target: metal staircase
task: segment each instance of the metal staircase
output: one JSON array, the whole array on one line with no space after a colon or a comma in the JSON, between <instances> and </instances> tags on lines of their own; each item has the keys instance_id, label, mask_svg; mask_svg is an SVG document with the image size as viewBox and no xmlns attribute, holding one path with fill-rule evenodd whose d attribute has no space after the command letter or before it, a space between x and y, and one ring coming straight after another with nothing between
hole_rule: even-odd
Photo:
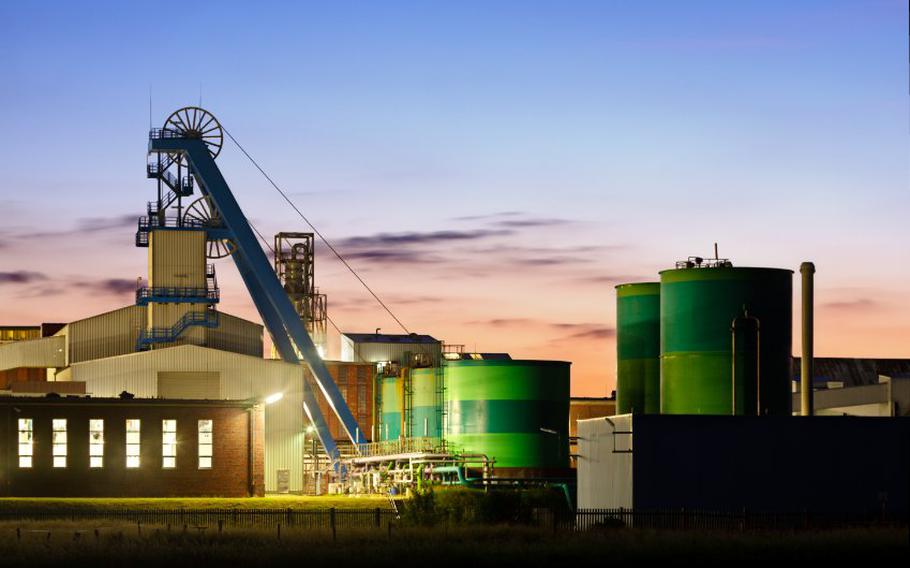
<instances>
[{"instance_id":1,"label":"metal staircase","mask_svg":"<svg viewBox=\"0 0 910 568\"><path fill-rule=\"evenodd\" d=\"M175 197L178 195L183 196L188 196L193 194L194 182L192 176L182 176L178 179L168 168L175 162L171 159L169 160L150 160L147 164L147 177L150 179L159 179L173 192Z\"/></svg>"},{"instance_id":2,"label":"metal staircase","mask_svg":"<svg viewBox=\"0 0 910 568\"><path fill-rule=\"evenodd\" d=\"M187 328L194 326L213 328L217 327L219 322L219 313L211 306L203 311L192 311L185 313L172 327L155 327L142 330L138 336L136 350L141 351L150 349L153 344L167 343L174 343Z\"/></svg>"}]
</instances>

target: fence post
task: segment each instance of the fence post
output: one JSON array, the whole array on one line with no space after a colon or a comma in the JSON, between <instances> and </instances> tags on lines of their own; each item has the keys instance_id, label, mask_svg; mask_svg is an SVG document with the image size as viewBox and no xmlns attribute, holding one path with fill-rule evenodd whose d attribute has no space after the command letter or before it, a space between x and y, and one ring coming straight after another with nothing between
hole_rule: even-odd
<instances>
[{"instance_id":1,"label":"fence post","mask_svg":"<svg viewBox=\"0 0 910 568\"><path fill-rule=\"evenodd\" d=\"M379 507L376 507L374 513L375 528L381 528L381 512Z\"/></svg>"},{"instance_id":2,"label":"fence post","mask_svg":"<svg viewBox=\"0 0 910 568\"><path fill-rule=\"evenodd\" d=\"M219 519L218 522L218 531L219 535L222 534L223 530L223 519Z\"/></svg>"},{"instance_id":3,"label":"fence post","mask_svg":"<svg viewBox=\"0 0 910 568\"><path fill-rule=\"evenodd\" d=\"M281 524L279 523L277 523L277 538L280 542L281 538Z\"/></svg>"},{"instance_id":4,"label":"fence post","mask_svg":"<svg viewBox=\"0 0 910 568\"><path fill-rule=\"evenodd\" d=\"M292 510L289 506L286 510L286 522L287 526L290 526L292 522Z\"/></svg>"},{"instance_id":5,"label":"fence post","mask_svg":"<svg viewBox=\"0 0 910 568\"><path fill-rule=\"evenodd\" d=\"M336 527L336 510L334 506L330 510L330 522L332 533L333 542L337 540Z\"/></svg>"}]
</instances>

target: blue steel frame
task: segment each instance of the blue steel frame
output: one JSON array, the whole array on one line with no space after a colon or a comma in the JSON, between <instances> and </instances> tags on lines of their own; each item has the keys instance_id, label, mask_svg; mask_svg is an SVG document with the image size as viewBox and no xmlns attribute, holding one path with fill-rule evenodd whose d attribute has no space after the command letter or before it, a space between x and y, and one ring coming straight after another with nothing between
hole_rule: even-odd
<instances>
[{"instance_id":1,"label":"blue steel frame","mask_svg":"<svg viewBox=\"0 0 910 568\"><path fill-rule=\"evenodd\" d=\"M179 153L184 155L203 194L208 195L220 215L229 237L237 248L232 257L271 336L283 360L296 364L300 363L299 352L330 407L338 418L348 437L358 450L362 442L358 424L329 373L303 323L293 306L224 178L204 143L198 139L177 137L176 133L169 131L163 136L153 130L150 135L149 153ZM321 443L332 462L338 467L339 451L308 382L303 380L304 410L314 425Z\"/></svg>"}]
</instances>

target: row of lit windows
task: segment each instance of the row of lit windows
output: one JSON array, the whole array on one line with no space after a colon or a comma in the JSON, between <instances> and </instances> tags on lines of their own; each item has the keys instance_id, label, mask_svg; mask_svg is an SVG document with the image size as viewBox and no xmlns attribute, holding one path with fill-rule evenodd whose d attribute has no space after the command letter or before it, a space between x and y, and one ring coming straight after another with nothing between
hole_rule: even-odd
<instances>
[{"instance_id":1,"label":"row of lit windows","mask_svg":"<svg viewBox=\"0 0 910 568\"><path fill-rule=\"evenodd\" d=\"M20 468L31 468L33 463L34 440L33 442L34 422L32 418L19 418L18 423L18 455ZM67 419L52 419L52 452L54 468L67 468L68 443ZM199 470L212 468L213 442L213 421L210 419L198 420L198 444L197 453ZM102 468L104 455L104 419L89 419L89 468ZM162 421L162 468L171 469L176 468L177 444L177 420L166 419ZM128 418L125 422L126 430L126 468L138 468L140 464L141 434L141 420Z\"/></svg>"}]
</instances>

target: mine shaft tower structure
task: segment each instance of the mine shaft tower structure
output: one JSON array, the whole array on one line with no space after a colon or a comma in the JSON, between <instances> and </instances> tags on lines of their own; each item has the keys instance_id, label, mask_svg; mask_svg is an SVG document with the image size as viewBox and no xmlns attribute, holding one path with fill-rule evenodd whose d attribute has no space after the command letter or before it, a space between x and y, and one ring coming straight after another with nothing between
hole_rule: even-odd
<instances>
[{"instance_id":1,"label":"mine shaft tower structure","mask_svg":"<svg viewBox=\"0 0 910 568\"><path fill-rule=\"evenodd\" d=\"M316 429L320 442L331 460L338 467L339 451L318 404L313 386L320 391L356 449L363 441L356 421L322 359L306 324L258 242L253 230L215 161L221 150L225 132L218 120L210 112L198 107L185 107L170 115L162 128L152 128L149 135L148 177L158 181L158 200L148 204L148 215L140 219L136 245L148 244L152 232L178 229L204 232L207 258L232 257L282 360L296 364L303 363L308 367L314 380L312 384L303 377L304 410ZM196 188L202 195L185 208L183 200L193 194ZM310 244L309 282L312 286L312 248ZM303 299L317 294L312 288L301 292ZM284 263L284 284L288 283L289 265ZM299 282L295 273L292 282Z\"/></svg>"},{"instance_id":2,"label":"mine shaft tower structure","mask_svg":"<svg viewBox=\"0 0 910 568\"><path fill-rule=\"evenodd\" d=\"M321 355L325 354L327 334L327 299L325 294L320 294L315 285L315 241L313 233L281 232L275 235L273 251L274 257L274 269L284 289Z\"/></svg>"}]
</instances>

